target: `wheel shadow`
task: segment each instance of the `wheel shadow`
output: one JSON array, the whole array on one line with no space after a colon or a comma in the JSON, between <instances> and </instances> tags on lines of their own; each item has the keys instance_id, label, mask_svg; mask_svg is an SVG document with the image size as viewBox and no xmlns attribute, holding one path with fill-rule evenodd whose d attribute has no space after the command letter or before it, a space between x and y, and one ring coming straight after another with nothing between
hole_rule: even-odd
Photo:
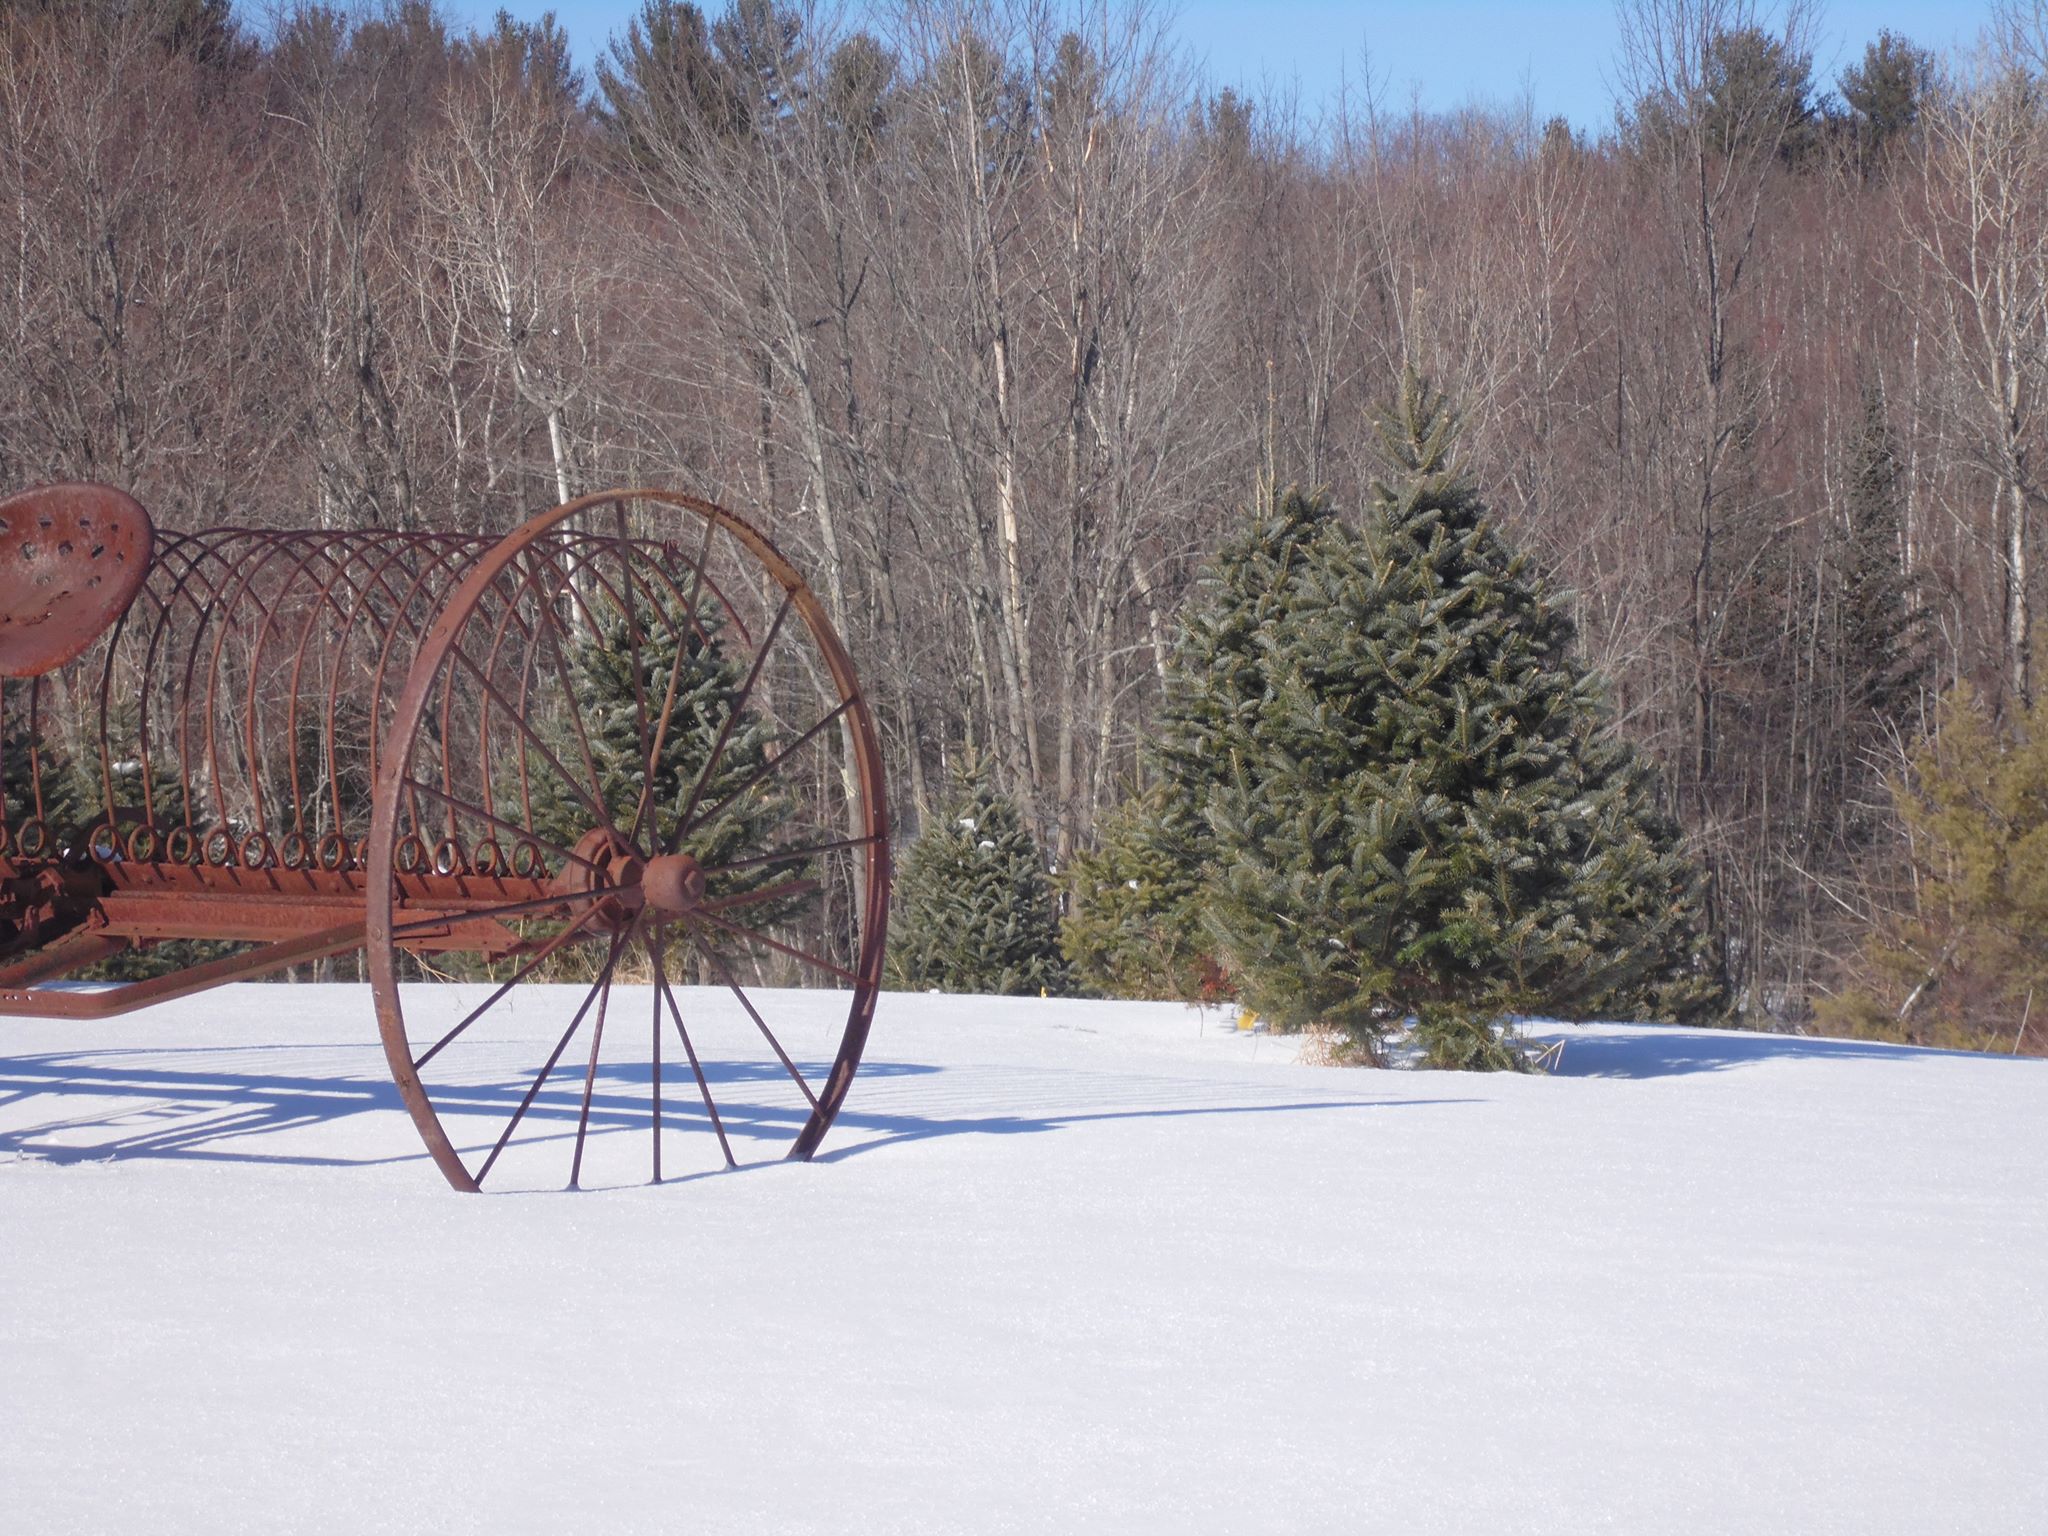
<instances>
[{"instance_id":1,"label":"wheel shadow","mask_svg":"<svg viewBox=\"0 0 2048 1536\"><path fill-rule=\"evenodd\" d=\"M917 1114L861 1114L848 1109L834 1125L834 1136L845 1130L875 1130L871 1138L813 1156L812 1163L837 1163L915 1141L935 1141L941 1137L1027 1137L1106 1120L1183 1120L1244 1114L1303 1114L1320 1110L1400 1110L1482 1102L1471 1098L1319 1098L1272 1104L1186 1104L1134 1110L1075 1110L1061 1114L955 1114L951 1116L921 1116Z\"/></svg>"},{"instance_id":2,"label":"wheel shadow","mask_svg":"<svg viewBox=\"0 0 2048 1536\"><path fill-rule=\"evenodd\" d=\"M219 1049L61 1052L0 1059L0 1158L17 1157L58 1164L143 1159L255 1162L288 1166L356 1167L425 1160L423 1148L386 1155L344 1156L261 1148L258 1141L359 1116L408 1113L396 1086L387 1075L307 1074L207 1066L223 1056L301 1055L324 1047L292 1045ZM792 1139L809 1111L762 1099L756 1088L789 1081L775 1063L704 1063L704 1073L729 1133ZM643 1064L602 1065L588 1115L591 1133L649 1129L652 1069ZM582 1071L559 1068L525 1113L525 1124L546 1129L532 1140L573 1136L582 1112ZM508 1118L524 1100L531 1077L520 1081L435 1085L435 1103L444 1116L474 1114ZM671 1070L664 1078L663 1124L710 1129L691 1077ZM874 1062L862 1067L861 1078L907 1077L939 1071L916 1063ZM24 1109L33 1114L47 1098L62 1111L9 1126ZM830 1062L798 1062L808 1078L822 1079ZM193 1058L191 1068L166 1063L166 1058Z\"/></svg>"},{"instance_id":3,"label":"wheel shadow","mask_svg":"<svg viewBox=\"0 0 2048 1536\"><path fill-rule=\"evenodd\" d=\"M397 1087L385 1075L314 1074L250 1068L245 1059L349 1048L292 1045L219 1049L56 1052L0 1060L0 1158L71 1164L135 1160L241 1162L282 1166L363 1167L427 1160L407 1126L376 1138L405 1151L346 1155L265 1145L301 1131L364 1116L405 1116ZM1216 1085L1194 1080L949 1068L895 1061L865 1062L819 1162L835 1163L889 1148L953 1137L1038 1135L1096 1122L1416 1107L1474 1102L1455 1098L1343 1098L1224 1102ZM809 1115L802 1102L778 1102L765 1089L789 1085L776 1063L703 1063L726 1133L765 1155L742 1159L743 1167L775 1162ZM601 1066L588 1120L591 1134L649 1131L652 1071L645 1063ZM582 1110L581 1072L558 1072L525 1113L539 1141L573 1138ZM441 1114L510 1117L527 1092L531 1080L435 1087ZM663 1126L710 1135L710 1123L690 1077L672 1071L664 1076ZM913 1110L891 1104L897 1082L927 1107ZM822 1081L829 1062L798 1062L807 1079ZM880 1104L861 1105L862 1089L879 1090Z\"/></svg>"}]
</instances>

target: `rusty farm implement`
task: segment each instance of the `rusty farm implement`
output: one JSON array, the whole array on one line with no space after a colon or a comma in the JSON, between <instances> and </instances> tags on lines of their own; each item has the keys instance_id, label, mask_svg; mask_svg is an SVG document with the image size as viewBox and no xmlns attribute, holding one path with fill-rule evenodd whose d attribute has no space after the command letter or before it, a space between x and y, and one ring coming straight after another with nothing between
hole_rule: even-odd
<instances>
[{"instance_id":1,"label":"rusty farm implement","mask_svg":"<svg viewBox=\"0 0 2048 1536\"><path fill-rule=\"evenodd\" d=\"M0 503L0 1013L87 1021L297 966L367 977L391 1072L429 1153L455 1188L474 1191L508 1159L579 1181L605 1057L631 1045L632 1069L605 1074L599 1121L630 1135L658 1181L665 1141L701 1133L729 1165L735 1112L806 1159L833 1123L860 1062L879 985L890 879L888 818L876 726L824 606L765 536L720 506L663 490L611 490L552 509L505 537L383 531L155 530L141 506L113 487L43 486ZM748 1071L721 1068L684 1003L683 981L717 989L755 1052ZM778 1006L830 1029L807 1071L783 1041ZM765 1071L790 1105L765 1119L752 1104ZM643 983L629 1018L615 987Z\"/></svg>"}]
</instances>

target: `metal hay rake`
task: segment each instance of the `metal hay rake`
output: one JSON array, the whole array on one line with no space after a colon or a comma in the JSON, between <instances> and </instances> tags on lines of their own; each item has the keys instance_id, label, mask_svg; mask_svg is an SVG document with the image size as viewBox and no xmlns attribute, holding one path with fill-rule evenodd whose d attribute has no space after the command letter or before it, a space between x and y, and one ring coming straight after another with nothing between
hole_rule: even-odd
<instances>
[{"instance_id":1,"label":"metal hay rake","mask_svg":"<svg viewBox=\"0 0 2048 1536\"><path fill-rule=\"evenodd\" d=\"M476 1191L505 1155L567 1154L569 1183L581 1177L607 1019L622 1037L612 988L630 975L651 983L652 1021L634 1026L648 1091L627 1119L647 1132L652 1177L678 1129L707 1131L729 1166L732 1076L705 1057L675 990L683 978L726 990L743 1011L760 1061L793 1089L788 1156L807 1159L835 1120L859 1064L879 987L890 880L889 829L877 728L823 605L766 537L723 508L671 491L610 490L554 508L505 538L383 531L154 530L140 505L106 485L43 486L0 503L0 1014L91 1020L286 968L362 955L391 1072L430 1154L455 1188ZM814 1083L777 1035L776 985L807 986L805 1017L828 1008L838 1038L829 1069ZM504 1021L552 1008L560 1014L512 1075ZM453 975L484 991L459 1020L414 982ZM579 1094L542 1099L580 1032L590 1037ZM112 971L132 979L107 989L49 984ZM664 1041L671 1033L687 1064L664 1085ZM494 1073L523 1094L478 1095Z\"/></svg>"}]
</instances>

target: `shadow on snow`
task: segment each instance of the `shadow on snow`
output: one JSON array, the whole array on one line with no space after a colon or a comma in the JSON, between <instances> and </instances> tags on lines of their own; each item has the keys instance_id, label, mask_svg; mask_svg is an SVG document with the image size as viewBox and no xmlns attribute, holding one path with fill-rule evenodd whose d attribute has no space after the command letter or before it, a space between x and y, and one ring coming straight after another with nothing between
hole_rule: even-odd
<instances>
[{"instance_id":1,"label":"shadow on snow","mask_svg":"<svg viewBox=\"0 0 2048 1536\"><path fill-rule=\"evenodd\" d=\"M1720 1071L1776 1060L1903 1060L1932 1057L1986 1061L1985 1053L1946 1051L1880 1042L1733 1031L1701 1031L1669 1026L1600 1026L1598 1033L1567 1024L1529 1023L1521 1030L1526 1039L1543 1046L1562 1040L1564 1046L1550 1068L1554 1076L1642 1079Z\"/></svg>"},{"instance_id":2,"label":"shadow on snow","mask_svg":"<svg viewBox=\"0 0 2048 1536\"><path fill-rule=\"evenodd\" d=\"M58 1117L0 1132L0 1152L57 1164L142 1159L256 1162L266 1164L347 1167L425 1160L420 1148L390 1155L333 1156L260 1149L257 1140L366 1113L405 1113L397 1087L385 1076L316 1076L166 1065L166 1058L212 1058L322 1048L293 1045L222 1049L62 1052L0 1060L0 1113L47 1095L70 1101ZM835 1122L833 1141L817 1162L837 1162L891 1146L952 1136L1042 1134L1089 1122L1472 1103L1463 1099L1332 1099L1236 1104L1199 1101L1207 1086L1170 1079L1135 1079L1124 1086L1194 1101L1076 1108L1066 1112L988 1112L986 1094L942 1094L959 1113L910 1114L860 1107L860 1085L941 1074L947 1069L921 1064L872 1060L861 1067L853 1098ZM742 1167L775 1161L809 1115L806 1105L764 1103L757 1087L788 1082L775 1063L706 1063L705 1072L729 1136L772 1143ZM648 1131L651 1069L642 1063L601 1066L590 1114L590 1133ZM573 1138L581 1107L581 1071L563 1069L552 1076L521 1124L539 1129L535 1141ZM532 1080L435 1086L436 1103L442 1115L511 1116ZM664 1073L663 1127L709 1134L709 1121L688 1074ZM1005 1106L1030 1099L1028 1082L1000 1093ZM829 1062L801 1062L800 1069L815 1083L826 1074ZM77 1101L115 1101L97 1112ZM95 1136L85 1145L52 1137ZM411 1140L410 1126L391 1135Z\"/></svg>"}]
</instances>

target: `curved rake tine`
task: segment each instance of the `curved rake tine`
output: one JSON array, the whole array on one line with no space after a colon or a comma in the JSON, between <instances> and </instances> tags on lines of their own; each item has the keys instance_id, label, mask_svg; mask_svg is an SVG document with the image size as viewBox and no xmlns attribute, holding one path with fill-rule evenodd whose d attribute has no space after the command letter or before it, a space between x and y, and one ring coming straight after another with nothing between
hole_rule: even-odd
<instances>
[{"instance_id":1,"label":"curved rake tine","mask_svg":"<svg viewBox=\"0 0 2048 1536\"><path fill-rule=\"evenodd\" d=\"M571 675L564 647L563 625L552 604L543 601L536 630L537 634L550 642L544 647L551 661L569 707L569 714L594 792L602 794L603 782L585 725L578 689ZM577 576L573 568L565 578L573 592ZM585 620L594 627L594 621L586 604L582 609ZM609 820L607 812L601 819Z\"/></svg>"},{"instance_id":2,"label":"curved rake tine","mask_svg":"<svg viewBox=\"0 0 2048 1536\"><path fill-rule=\"evenodd\" d=\"M448 654L470 672L479 687L496 702L505 715L527 740L541 759L602 823L609 824L610 812L599 804L588 788L565 768L549 746L524 717L526 713L519 705L508 699L479 665L458 645L450 644Z\"/></svg>"},{"instance_id":3,"label":"curved rake tine","mask_svg":"<svg viewBox=\"0 0 2048 1536\"><path fill-rule=\"evenodd\" d=\"M603 873L596 864L533 832L531 828L498 816L480 806L451 795L429 783L407 776L401 781L404 786L441 801L454 810L481 820L500 830L505 831L542 849L598 873Z\"/></svg>"},{"instance_id":4,"label":"curved rake tine","mask_svg":"<svg viewBox=\"0 0 2048 1536\"><path fill-rule=\"evenodd\" d=\"M813 1109L817 1108L818 1100L800 1071L792 1061L738 982L720 954L708 944L704 948L723 979L773 1050L779 1061L803 1093Z\"/></svg>"},{"instance_id":5,"label":"curved rake tine","mask_svg":"<svg viewBox=\"0 0 2048 1536\"><path fill-rule=\"evenodd\" d=\"M413 1065L416 1071L422 1068L539 966L570 941L597 910L594 906L562 932L546 942L511 978L495 990L489 998L443 1036L425 1053L414 1060Z\"/></svg>"},{"instance_id":6,"label":"curved rake tine","mask_svg":"<svg viewBox=\"0 0 2048 1536\"><path fill-rule=\"evenodd\" d=\"M620 950L616 936L603 969L537 1076L473 1181L480 1187L489 1173L580 1026L592 1003L608 984Z\"/></svg>"},{"instance_id":7,"label":"curved rake tine","mask_svg":"<svg viewBox=\"0 0 2048 1536\"><path fill-rule=\"evenodd\" d=\"M684 1047L704 1104L728 1168L737 1168L729 1143L694 1046L683 1023L679 1006L667 981L659 944L650 936L648 943L658 993L666 999L678 1033Z\"/></svg>"},{"instance_id":8,"label":"curved rake tine","mask_svg":"<svg viewBox=\"0 0 2048 1536\"><path fill-rule=\"evenodd\" d=\"M593 1030L593 1039L583 1087L570 1180L570 1189L580 1189L580 1174L587 1134L587 1129L611 988L611 978L609 968L603 978Z\"/></svg>"}]
</instances>

